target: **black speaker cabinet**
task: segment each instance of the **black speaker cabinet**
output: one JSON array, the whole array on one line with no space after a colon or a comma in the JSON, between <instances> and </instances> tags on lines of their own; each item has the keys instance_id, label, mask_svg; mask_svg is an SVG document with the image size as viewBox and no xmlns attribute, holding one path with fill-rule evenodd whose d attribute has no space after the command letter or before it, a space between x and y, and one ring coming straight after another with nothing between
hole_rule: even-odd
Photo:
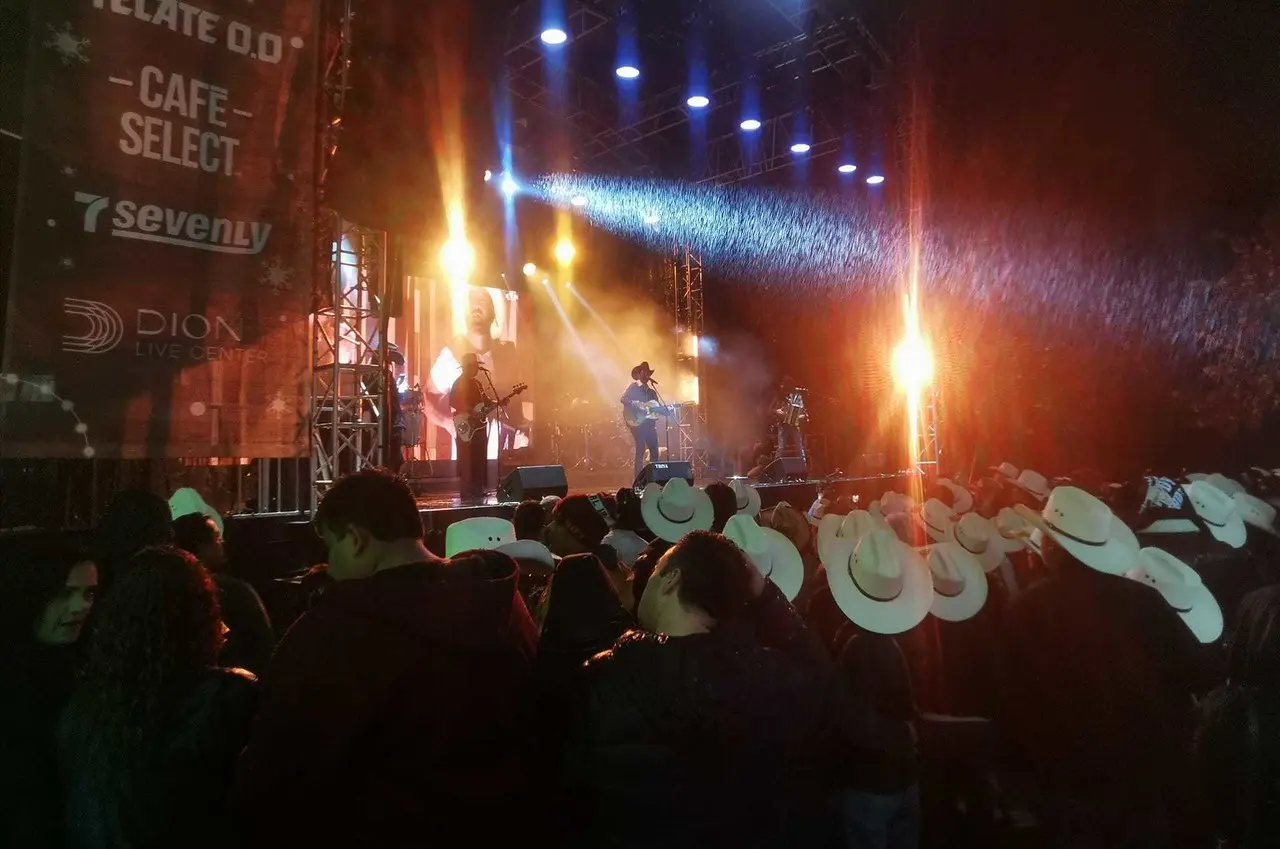
<instances>
[{"instance_id":1,"label":"black speaker cabinet","mask_svg":"<svg viewBox=\"0 0 1280 849\"><path fill-rule=\"evenodd\" d=\"M682 461L649 463L641 470L634 483L635 489L640 489L651 483L665 484L669 480L676 478L683 478L692 485L694 480L693 468L691 463Z\"/></svg>"},{"instance_id":2,"label":"black speaker cabinet","mask_svg":"<svg viewBox=\"0 0 1280 849\"><path fill-rule=\"evenodd\" d=\"M801 457L780 457L771 462L762 472L760 479L762 483L780 483L791 480L805 480L807 476L807 464L805 459Z\"/></svg>"},{"instance_id":3,"label":"black speaker cabinet","mask_svg":"<svg viewBox=\"0 0 1280 849\"><path fill-rule=\"evenodd\" d=\"M564 498L568 493L567 481L564 467L560 465L551 466L526 466L515 469L503 480L498 491L498 502L520 502L528 500L539 500L549 495Z\"/></svg>"}]
</instances>

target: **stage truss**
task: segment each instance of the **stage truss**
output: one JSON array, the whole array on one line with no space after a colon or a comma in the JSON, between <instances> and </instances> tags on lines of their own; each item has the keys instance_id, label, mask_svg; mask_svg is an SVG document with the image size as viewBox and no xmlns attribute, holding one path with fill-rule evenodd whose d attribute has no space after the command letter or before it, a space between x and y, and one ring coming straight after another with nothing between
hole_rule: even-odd
<instances>
[{"instance_id":1,"label":"stage truss","mask_svg":"<svg viewBox=\"0 0 1280 849\"><path fill-rule=\"evenodd\" d=\"M346 98L350 88L355 0L343 0L333 5L332 18L324 22L328 32L321 103L321 147L318 173L317 266L312 320L311 505L313 512L320 498L340 475L382 464L386 437L384 422L387 371L384 345L389 314L387 297L388 241L387 233L350 224L325 205L328 171L339 145Z\"/></svg>"},{"instance_id":2,"label":"stage truss","mask_svg":"<svg viewBox=\"0 0 1280 849\"><path fill-rule=\"evenodd\" d=\"M699 349L705 323L702 261L700 255L686 244L675 248L669 262L668 308L675 319L676 357L681 370L691 377L692 397L677 399L682 401L693 402L692 406L678 408L675 418L677 437L676 459L691 463L697 478L705 476L709 467L706 393ZM680 390L687 391L683 384Z\"/></svg>"},{"instance_id":3,"label":"stage truss","mask_svg":"<svg viewBox=\"0 0 1280 849\"><path fill-rule=\"evenodd\" d=\"M921 399L920 418L917 445L913 446L912 455L912 470L926 477L936 477L941 475L942 448L939 436L940 430L941 392L935 383L925 391Z\"/></svg>"}]
</instances>

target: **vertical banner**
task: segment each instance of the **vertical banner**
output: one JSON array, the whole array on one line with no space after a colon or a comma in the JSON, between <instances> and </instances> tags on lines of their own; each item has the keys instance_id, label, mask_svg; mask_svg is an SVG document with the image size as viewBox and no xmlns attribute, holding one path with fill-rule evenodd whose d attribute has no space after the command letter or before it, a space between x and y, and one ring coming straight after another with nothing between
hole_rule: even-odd
<instances>
[{"instance_id":1,"label":"vertical banner","mask_svg":"<svg viewBox=\"0 0 1280 849\"><path fill-rule=\"evenodd\" d=\"M21 178L4 356L0 372L0 455L23 457L256 457L305 455L309 450L309 319L315 249L313 233L318 59L316 0L40 0L33 8Z\"/></svg>"}]
</instances>

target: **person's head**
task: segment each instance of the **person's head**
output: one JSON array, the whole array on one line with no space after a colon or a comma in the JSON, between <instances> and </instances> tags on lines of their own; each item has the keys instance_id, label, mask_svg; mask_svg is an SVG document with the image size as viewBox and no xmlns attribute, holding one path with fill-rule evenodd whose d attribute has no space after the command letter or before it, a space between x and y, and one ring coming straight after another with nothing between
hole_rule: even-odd
<instances>
[{"instance_id":1,"label":"person's head","mask_svg":"<svg viewBox=\"0 0 1280 849\"><path fill-rule=\"evenodd\" d=\"M1271 586L1251 591L1240 603L1237 615L1237 627L1231 639L1229 673L1231 683L1240 686L1261 688L1274 695L1280 688L1280 586Z\"/></svg>"},{"instance_id":2,"label":"person's head","mask_svg":"<svg viewBox=\"0 0 1280 849\"><path fill-rule=\"evenodd\" d=\"M546 523L546 513L540 501L524 501L515 508L512 517L512 522L515 528L517 540L541 540L544 527Z\"/></svg>"},{"instance_id":3,"label":"person's head","mask_svg":"<svg viewBox=\"0 0 1280 849\"><path fill-rule=\"evenodd\" d=\"M69 646L79 641L94 603L98 582L97 568L87 553L77 548L55 544L19 546L8 554L0 573L0 653L7 656L28 651L38 645L53 646Z\"/></svg>"},{"instance_id":4,"label":"person's head","mask_svg":"<svg viewBox=\"0 0 1280 849\"><path fill-rule=\"evenodd\" d=\"M639 624L648 631L676 636L704 632L744 616L752 597L752 567L738 547L721 535L696 530L684 537L663 555L646 585L638 610Z\"/></svg>"},{"instance_id":5,"label":"person's head","mask_svg":"<svg viewBox=\"0 0 1280 849\"><path fill-rule=\"evenodd\" d=\"M76 725L88 729L100 745L90 749L111 759L128 759L145 751L163 728L168 710L194 676L215 663L225 635L214 585L209 574L194 556L173 546L148 548L134 556L130 568L104 598L97 612L81 685L73 696L69 710L82 721Z\"/></svg>"},{"instance_id":6,"label":"person's head","mask_svg":"<svg viewBox=\"0 0 1280 849\"><path fill-rule=\"evenodd\" d=\"M572 495L560 500L554 509L545 530L544 538L549 549L557 556L566 557L574 554L593 553L599 548L605 535L609 532L616 508L612 497L598 493L598 495Z\"/></svg>"},{"instance_id":7,"label":"person's head","mask_svg":"<svg viewBox=\"0 0 1280 849\"><path fill-rule=\"evenodd\" d=\"M615 525L618 529L627 530L639 533L647 532L641 508L641 499L634 489L629 487L618 490L615 497L618 515Z\"/></svg>"},{"instance_id":8,"label":"person's head","mask_svg":"<svg viewBox=\"0 0 1280 849\"><path fill-rule=\"evenodd\" d=\"M222 536L213 520L202 513L192 513L180 517L173 522L174 532L174 543L177 547L194 555L211 571L217 571L225 565L225 552Z\"/></svg>"},{"instance_id":9,"label":"person's head","mask_svg":"<svg viewBox=\"0 0 1280 849\"><path fill-rule=\"evenodd\" d=\"M430 557L422 545L423 527L412 492L403 480L382 469L366 469L341 478L324 496L316 511L314 524L328 551L328 574L337 581L366 578L381 570Z\"/></svg>"},{"instance_id":10,"label":"person's head","mask_svg":"<svg viewBox=\"0 0 1280 849\"><path fill-rule=\"evenodd\" d=\"M640 553L632 567L632 589L633 599L630 611L633 616L637 616L639 604L643 597L648 582L661 558L671 548L673 544L661 539L655 539Z\"/></svg>"},{"instance_id":11,"label":"person's head","mask_svg":"<svg viewBox=\"0 0 1280 849\"><path fill-rule=\"evenodd\" d=\"M145 548L169 544L173 538L172 512L166 500L157 494L146 490L131 489L119 492L112 500L102 517L96 532L95 548L98 559L108 574L104 576L107 581L113 581L126 569L133 555Z\"/></svg>"},{"instance_id":12,"label":"person's head","mask_svg":"<svg viewBox=\"0 0 1280 849\"><path fill-rule=\"evenodd\" d=\"M737 513L737 496L729 485L722 482L717 481L709 484L704 488L713 505L714 515L712 530L717 533L721 533L730 519Z\"/></svg>"},{"instance_id":13,"label":"person's head","mask_svg":"<svg viewBox=\"0 0 1280 849\"><path fill-rule=\"evenodd\" d=\"M626 629L629 616L608 572L595 555L584 554L563 558L552 577L545 594L546 602L542 625L543 638L562 646L589 647L594 651L603 650Z\"/></svg>"},{"instance_id":14,"label":"person's head","mask_svg":"<svg viewBox=\"0 0 1280 849\"><path fill-rule=\"evenodd\" d=\"M801 512L786 502L781 502L765 514L761 513L760 524L771 528L783 534L802 552L807 551L813 544L812 526Z\"/></svg>"},{"instance_id":15,"label":"person's head","mask_svg":"<svg viewBox=\"0 0 1280 849\"><path fill-rule=\"evenodd\" d=\"M485 288L471 288L468 293L468 305L467 324L469 332L488 335L496 318L496 313L491 294Z\"/></svg>"}]
</instances>

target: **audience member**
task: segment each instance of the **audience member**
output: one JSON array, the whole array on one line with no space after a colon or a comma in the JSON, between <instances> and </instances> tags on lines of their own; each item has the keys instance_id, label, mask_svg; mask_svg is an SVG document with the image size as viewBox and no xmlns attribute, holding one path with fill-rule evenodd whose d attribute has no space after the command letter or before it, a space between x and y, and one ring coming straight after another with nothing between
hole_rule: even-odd
<instances>
[{"instance_id":1,"label":"audience member","mask_svg":"<svg viewBox=\"0 0 1280 849\"><path fill-rule=\"evenodd\" d=\"M424 549L421 519L406 483L381 470L366 470L340 479L321 500L314 522L328 549L328 573L336 580L321 603L302 616L285 637L273 659L250 743L240 761L233 798L244 845L279 847L419 846L424 842L499 846L523 833L520 701L531 681L536 639L533 623L517 592L517 565L508 555L493 551L464 553L445 563ZM501 815L476 815L491 810L496 799L504 803ZM316 800L334 801L314 816Z\"/></svg>"},{"instance_id":2,"label":"audience member","mask_svg":"<svg viewBox=\"0 0 1280 849\"><path fill-rule=\"evenodd\" d=\"M750 566L739 549L721 536L696 530L668 549L648 582L638 608L641 630L631 631L587 666L587 689L580 719L575 721L567 778L575 803L568 846L658 846L669 847L810 845L797 816L814 798L797 790L821 723L829 663L780 593ZM635 801L644 797L652 816L637 815Z\"/></svg>"},{"instance_id":3,"label":"audience member","mask_svg":"<svg viewBox=\"0 0 1280 849\"><path fill-rule=\"evenodd\" d=\"M229 630L217 662L224 667L246 669L258 676L264 676L276 643L271 623L260 597L250 584L228 572L222 536L213 520L201 513L191 513L174 520L175 545L197 557L213 576L222 618Z\"/></svg>"},{"instance_id":4,"label":"audience member","mask_svg":"<svg viewBox=\"0 0 1280 849\"><path fill-rule=\"evenodd\" d=\"M78 549L49 545L25 545L9 551L0 574L0 689L6 694L0 700L0 845L36 849L51 849L62 845L62 792L56 764L54 732L56 721L71 691L74 676L81 661L84 628L93 607L98 578L96 566Z\"/></svg>"},{"instance_id":5,"label":"audience member","mask_svg":"<svg viewBox=\"0 0 1280 849\"><path fill-rule=\"evenodd\" d=\"M634 567L636 560L648 545L647 533L641 510L640 498L634 489L624 488L618 491L616 497L618 516L611 530L602 539L603 544L615 550L621 563L628 567Z\"/></svg>"},{"instance_id":6,"label":"audience member","mask_svg":"<svg viewBox=\"0 0 1280 849\"><path fill-rule=\"evenodd\" d=\"M66 796L66 839L68 847L227 847L225 802L236 759L246 741L257 692L256 682L249 673L214 667L224 630L211 577L193 556L176 548L162 547L141 551L98 610L84 674L59 725L59 755Z\"/></svg>"},{"instance_id":7,"label":"audience member","mask_svg":"<svg viewBox=\"0 0 1280 849\"><path fill-rule=\"evenodd\" d=\"M101 519L95 535L95 557L101 571L101 577L103 592L109 591L112 584L123 575L134 555L145 548L170 544L173 539L172 515L168 503L160 496L147 490L131 489L119 492L112 500Z\"/></svg>"},{"instance_id":8,"label":"audience member","mask_svg":"<svg viewBox=\"0 0 1280 849\"><path fill-rule=\"evenodd\" d=\"M1271 845L1280 831L1280 585L1250 592L1239 605L1239 619L1231 649L1227 682L1209 695L1200 708L1199 726L1195 741L1195 759L1205 822L1202 826L1206 846L1214 845L1253 849Z\"/></svg>"},{"instance_id":9,"label":"audience member","mask_svg":"<svg viewBox=\"0 0 1280 849\"><path fill-rule=\"evenodd\" d=\"M711 530L716 533L722 533L727 523L738 511L738 503L737 496L732 488L726 483L716 481L705 485L704 490L711 500L714 511L714 518Z\"/></svg>"},{"instance_id":10,"label":"audience member","mask_svg":"<svg viewBox=\"0 0 1280 849\"><path fill-rule=\"evenodd\" d=\"M555 556L562 557L585 553L597 553L615 521L616 506L611 496L578 494L561 499L553 509L545 533L545 542Z\"/></svg>"},{"instance_id":11,"label":"audience member","mask_svg":"<svg viewBox=\"0 0 1280 849\"><path fill-rule=\"evenodd\" d=\"M526 501L518 504L513 513L512 518L517 540L542 540L543 532L547 517L547 512L539 501Z\"/></svg>"}]
</instances>

